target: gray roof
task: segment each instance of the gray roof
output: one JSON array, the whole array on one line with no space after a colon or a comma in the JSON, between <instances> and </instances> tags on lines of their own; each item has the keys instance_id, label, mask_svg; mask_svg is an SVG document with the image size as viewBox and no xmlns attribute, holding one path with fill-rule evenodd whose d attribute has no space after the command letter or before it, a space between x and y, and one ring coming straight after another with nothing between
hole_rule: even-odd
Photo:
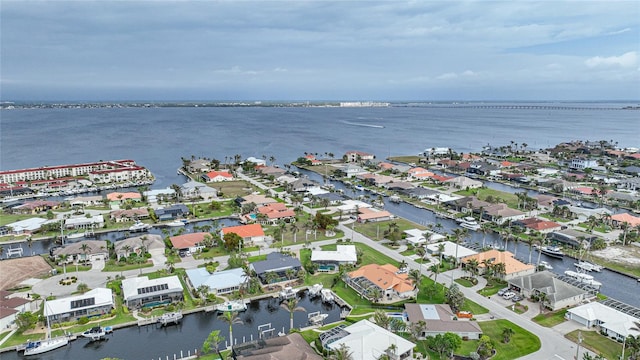
<instances>
[{"instance_id":1,"label":"gray roof","mask_svg":"<svg viewBox=\"0 0 640 360\"><path fill-rule=\"evenodd\" d=\"M537 290L546 294L548 298L551 302L555 302L570 298L587 293L587 291L578 288L562 281L555 277L553 273L547 271L543 271L532 274L515 278L509 281L509 283L529 292L533 290Z\"/></svg>"},{"instance_id":2,"label":"gray roof","mask_svg":"<svg viewBox=\"0 0 640 360\"><path fill-rule=\"evenodd\" d=\"M454 315L449 305L443 304L419 304L409 303L405 305L405 311L410 322L417 322L424 319L427 323L427 332L450 332L457 333L461 332L470 333L482 333L482 330L479 326L476 321L457 320L453 320Z\"/></svg>"},{"instance_id":3,"label":"gray roof","mask_svg":"<svg viewBox=\"0 0 640 360\"><path fill-rule=\"evenodd\" d=\"M68 244L61 248L54 250L54 255L57 256L64 255L68 255L85 254L85 252L82 248L83 244L87 245L86 250L87 248L86 254L90 255L101 254L108 254L107 245L107 241L101 240L87 240L74 243Z\"/></svg>"},{"instance_id":4,"label":"gray roof","mask_svg":"<svg viewBox=\"0 0 640 360\"><path fill-rule=\"evenodd\" d=\"M251 264L251 266L258 275L263 274L267 272L274 271L280 271L285 270L291 268L297 268L301 267L301 263L298 259L291 256L276 252L267 254L267 260L256 262Z\"/></svg>"}]
</instances>

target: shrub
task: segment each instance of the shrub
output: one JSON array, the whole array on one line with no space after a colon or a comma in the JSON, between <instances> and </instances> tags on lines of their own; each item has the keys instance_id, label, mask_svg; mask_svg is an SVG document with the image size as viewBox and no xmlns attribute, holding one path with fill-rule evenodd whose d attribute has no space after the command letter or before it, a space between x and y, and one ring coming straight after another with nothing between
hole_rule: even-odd
<instances>
[{"instance_id":1,"label":"shrub","mask_svg":"<svg viewBox=\"0 0 640 360\"><path fill-rule=\"evenodd\" d=\"M80 318L77 322L79 323L77 324L83 325L88 323L89 322L89 318L87 317L84 317Z\"/></svg>"}]
</instances>

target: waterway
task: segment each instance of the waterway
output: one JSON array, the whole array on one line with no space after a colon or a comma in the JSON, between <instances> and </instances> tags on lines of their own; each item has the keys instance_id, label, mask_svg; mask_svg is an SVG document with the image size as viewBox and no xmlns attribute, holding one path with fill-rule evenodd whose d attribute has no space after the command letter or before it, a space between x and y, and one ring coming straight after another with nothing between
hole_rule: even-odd
<instances>
[{"instance_id":1,"label":"waterway","mask_svg":"<svg viewBox=\"0 0 640 360\"><path fill-rule=\"evenodd\" d=\"M126 359L151 359L166 358L173 359L175 353L179 359L181 351L186 356L189 351L193 354L195 349L199 349L211 331L216 330L229 341L229 327L227 323L217 318L218 312L200 312L184 316L181 324L159 327L154 324L140 327L136 326L116 330L103 341L93 342L83 338L71 342L69 346L40 355L29 357L29 359L47 360L74 359L90 360L111 357ZM289 332L289 312L280 306L280 300L271 298L251 302L247 311L238 314L243 323L233 325L233 335L236 343L259 338L258 326L268 324L264 329L272 328L275 335L279 332ZM341 308L334 303L330 304L324 303L319 298L309 299L306 292L299 293L299 306L305 308L307 312L294 312L294 328L308 327L308 313L319 311L328 315L324 323L339 322ZM22 359L22 355L13 351L0 354L0 359L5 360Z\"/></svg>"}]
</instances>

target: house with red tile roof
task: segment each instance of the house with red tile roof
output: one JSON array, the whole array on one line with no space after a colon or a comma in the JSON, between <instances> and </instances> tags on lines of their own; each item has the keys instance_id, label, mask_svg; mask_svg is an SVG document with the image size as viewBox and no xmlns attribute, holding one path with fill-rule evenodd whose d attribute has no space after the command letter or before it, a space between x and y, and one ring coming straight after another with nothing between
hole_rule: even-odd
<instances>
[{"instance_id":1,"label":"house with red tile roof","mask_svg":"<svg viewBox=\"0 0 640 360\"><path fill-rule=\"evenodd\" d=\"M394 167L394 165L390 163L385 162L381 162L377 164L377 167L382 170L392 170Z\"/></svg>"},{"instance_id":2,"label":"house with red tile roof","mask_svg":"<svg viewBox=\"0 0 640 360\"><path fill-rule=\"evenodd\" d=\"M427 180L429 177L434 175L434 173L428 170L421 167L416 167L409 170L408 171L408 179L409 181L416 180Z\"/></svg>"},{"instance_id":3,"label":"house with red tile roof","mask_svg":"<svg viewBox=\"0 0 640 360\"><path fill-rule=\"evenodd\" d=\"M244 225L228 227L221 228L221 237L228 233L235 233L241 237L245 246L258 242L264 241L265 234L260 224L247 224L249 225Z\"/></svg>"},{"instance_id":4,"label":"house with red tile roof","mask_svg":"<svg viewBox=\"0 0 640 360\"><path fill-rule=\"evenodd\" d=\"M107 200L110 202L119 202L121 203L127 200L137 201L141 201L142 197L143 196L139 193L135 192L114 192L106 195Z\"/></svg>"},{"instance_id":5,"label":"house with red tile roof","mask_svg":"<svg viewBox=\"0 0 640 360\"><path fill-rule=\"evenodd\" d=\"M263 215L258 217L258 221L265 219L267 223L275 224L281 220L288 222L294 222L296 214L294 210L290 209L283 203L275 202L277 203L271 203L258 208L257 209L258 214Z\"/></svg>"},{"instance_id":6,"label":"house with red tile roof","mask_svg":"<svg viewBox=\"0 0 640 360\"><path fill-rule=\"evenodd\" d=\"M514 225L518 225L523 226L527 229L537 231L543 233L549 233L561 229L562 225L558 223L551 221L535 218L530 218L521 220L515 222Z\"/></svg>"},{"instance_id":7,"label":"house with red tile roof","mask_svg":"<svg viewBox=\"0 0 640 360\"><path fill-rule=\"evenodd\" d=\"M180 250L187 250L192 253L205 248L204 244L205 236L211 236L211 234L207 232L199 232L195 233L191 233L170 237L170 240L174 248Z\"/></svg>"},{"instance_id":8,"label":"house with red tile roof","mask_svg":"<svg viewBox=\"0 0 640 360\"><path fill-rule=\"evenodd\" d=\"M461 261L464 267L471 259L476 259L481 274L487 271L486 263L495 264L503 263L505 267L505 273L498 276L504 280L508 280L520 276L532 274L535 272L535 266L531 264L524 264L516 259L511 252L494 249L462 258Z\"/></svg>"},{"instance_id":9,"label":"house with red tile roof","mask_svg":"<svg viewBox=\"0 0 640 360\"><path fill-rule=\"evenodd\" d=\"M34 201L28 201L21 205L17 206L12 209L12 212L16 213L27 214L36 214L40 213L45 212L51 209L57 209L61 203L56 201L40 200L36 200Z\"/></svg>"},{"instance_id":10,"label":"house with red tile roof","mask_svg":"<svg viewBox=\"0 0 640 360\"><path fill-rule=\"evenodd\" d=\"M613 221L615 225L619 226L624 223L626 223L630 225L628 226L634 227L640 225L640 217L637 217L627 213L619 213L621 214L612 215L611 217L612 223Z\"/></svg>"},{"instance_id":11,"label":"house with red tile roof","mask_svg":"<svg viewBox=\"0 0 640 360\"><path fill-rule=\"evenodd\" d=\"M346 278L347 284L363 296L371 300L373 296L371 289L376 288L380 290L383 302L390 302L396 300L409 298L417 296L416 287L412 280L408 279L407 273L400 273L398 268L390 264L383 265L373 264L369 264L347 274Z\"/></svg>"},{"instance_id":12,"label":"house with red tile roof","mask_svg":"<svg viewBox=\"0 0 640 360\"><path fill-rule=\"evenodd\" d=\"M234 180L233 175L227 171L211 171L207 173L202 175L203 180L207 182L215 182L230 181Z\"/></svg>"},{"instance_id":13,"label":"house with red tile roof","mask_svg":"<svg viewBox=\"0 0 640 360\"><path fill-rule=\"evenodd\" d=\"M358 208L358 216L357 221L362 223L371 222L384 221L388 220L392 218L392 214L388 211L369 208Z\"/></svg>"}]
</instances>

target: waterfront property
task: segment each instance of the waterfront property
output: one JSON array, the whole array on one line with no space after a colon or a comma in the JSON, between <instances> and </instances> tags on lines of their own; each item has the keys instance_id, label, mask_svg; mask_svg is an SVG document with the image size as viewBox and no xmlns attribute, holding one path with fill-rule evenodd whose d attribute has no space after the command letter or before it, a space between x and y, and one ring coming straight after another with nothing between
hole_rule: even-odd
<instances>
[{"instance_id":1,"label":"waterfront property","mask_svg":"<svg viewBox=\"0 0 640 360\"><path fill-rule=\"evenodd\" d=\"M571 246L575 248L578 248L584 245L592 243L597 237L596 235L572 229L564 229L551 232L548 236L551 240Z\"/></svg>"},{"instance_id":2,"label":"waterfront property","mask_svg":"<svg viewBox=\"0 0 640 360\"><path fill-rule=\"evenodd\" d=\"M151 307L183 300L183 288L178 276L172 276L153 279L150 279L146 276L140 277L130 278L122 280L122 287L124 302L129 309L138 309L144 307Z\"/></svg>"},{"instance_id":3,"label":"waterfront property","mask_svg":"<svg viewBox=\"0 0 640 360\"><path fill-rule=\"evenodd\" d=\"M600 331L603 335L610 337L618 341L622 341L629 336L640 336L640 332L634 324L640 322L640 319L626 314L600 303L596 302L592 302L568 310L565 316L568 320L572 320L590 328L595 328Z\"/></svg>"},{"instance_id":4,"label":"waterfront property","mask_svg":"<svg viewBox=\"0 0 640 360\"><path fill-rule=\"evenodd\" d=\"M294 210L288 208L285 204L277 202L278 203L271 203L257 208L257 213L261 215L258 217L258 221L274 225L280 221L284 221L288 223L295 222L296 215Z\"/></svg>"},{"instance_id":5,"label":"waterfront property","mask_svg":"<svg viewBox=\"0 0 640 360\"><path fill-rule=\"evenodd\" d=\"M213 199L217 197L217 189L213 188L199 182L194 181L190 181L181 185L181 189L182 195L184 199L197 199L201 198L204 200L209 200Z\"/></svg>"},{"instance_id":6,"label":"waterfront property","mask_svg":"<svg viewBox=\"0 0 640 360\"><path fill-rule=\"evenodd\" d=\"M140 236L132 237L116 242L114 246L114 251L118 260L129 257L133 253L140 255L143 251L150 252L159 249L162 254L165 248L165 244L160 235L148 234Z\"/></svg>"},{"instance_id":7,"label":"waterfront property","mask_svg":"<svg viewBox=\"0 0 640 360\"><path fill-rule=\"evenodd\" d=\"M324 348L330 350L338 349L343 344L349 348L352 353L352 360L366 360L377 359L384 355L389 355L394 354L392 359L405 359L412 358L415 344L371 322L367 320L363 320L348 326L341 325L326 332L320 335L321 342Z\"/></svg>"},{"instance_id":8,"label":"waterfront property","mask_svg":"<svg viewBox=\"0 0 640 360\"><path fill-rule=\"evenodd\" d=\"M595 296L588 291L572 285L561 280L555 277L554 274L548 271L543 271L527 275L514 278L508 281L510 288L519 292L525 297L539 297L543 293L545 299L544 306L553 310L557 310L566 307L573 306L582 302L593 299Z\"/></svg>"},{"instance_id":9,"label":"waterfront property","mask_svg":"<svg viewBox=\"0 0 640 360\"><path fill-rule=\"evenodd\" d=\"M409 323L416 323L420 321L424 321L428 324L420 336L422 338L429 336L435 336L439 334L444 334L448 332L455 333L465 340L476 340L480 338L483 332L477 322L468 320L458 319L451 309L449 305L445 304L420 304L410 303L405 305L405 311Z\"/></svg>"},{"instance_id":10,"label":"waterfront property","mask_svg":"<svg viewBox=\"0 0 640 360\"><path fill-rule=\"evenodd\" d=\"M278 278L281 279L286 278L286 274L287 270L299 271L302 267L300 261L295 257L277 252L267 254L266 260L255 262L249 265L251 270L255 271L257 275L263 283L267 283L267 273L275 273Z\"/></svg>"},{"instance_id":11,"label":"waterfront property","mask_svg":"<svg viewBox=\"0 0 640 360\"><path fill-rule=\"evenodd\" d=\"M247 224L249 225L244 225L228 227L221 228L221 238L224 238L224 235L230 233L234 233L238 235L242 238L244 246L250 246L257 242L263 242L265 235L261 225L259 224Z\"/></svg>"},{"instance_id":12,"label":"waterfront property","mask_svg":"<svg viewBox=\"0 0 640 360\"><path fill-rule=\"evenodd\" d=\"M67 262L74 262L104 260L108 259L108 255L107 241L101 240L87 240L74 243L68 244L61 248L57 248L53 252L54 259L58 260L65 255L67 256Z\"/></svg>"},{"instance_id":13,"label":"waterfront property","mask_svg":"<svg viewBox=\"0 0 640 360\"><path fill-rule=\"evenodd\" d=\"M535 266L531 264L524 264L516 259L511 252L493 249L484 252L462 258L463 266L467 264L470 260L475 259L479 265L478 265L481 275L487 271L487 264L489 263L493 265L502 263L504 266L504 273L495 275L505 280L512 279L519 276L523 276L535 273Z\"/></svg>"},{"instance_id":14,"label":"waterfront property","mask_svg":"<svg viewBox=\"0 0 640 360\"><path fill-rule=\"evenodd\" d=\"M357 261L357 253L355 245L337 245L335 250L312 250L311 257L311 261L320 265L326 268L329 267L336 269L341 265L355 265Z\"/></svg>"},{"instance_id":15,"label":"waterfront property","mask_svg":"<svg viewBox=\"0 0 640 360\"><path fill-rule=\"evenodd\" d=\"M28 201L16 206L12 207L10 212L17 214L29 214L33 215L45 212L49 210L56 209L60 206L60 202L56 201L38 200Z\"/></svg>"},{"instance_id":16,"label":"waterfront property","mask_svg":"<svg viewBox=\"0 0 640 360\"><path fill-rule=\"evenodd\" d=\"M109 213L109 216L111 220L117 223L122 222L135 221L149 218L149 213L147 208L136 208L132 209L122 209L114 210Z\"/></svg>"},{"instance_id":17,"label":"waterfront property","mask_svg":"<svg viewBox=\"0 0 640 360\"><path fill-rule=\"evenodd\" d=\"M38 309L32 309L32 301L19 296L12 296L11 292L0 290L0 333L6 329L9 329L15 322L17 314L27 311L33 311Z\"/></svg>"},{"instance_id":18,"label":"waterfront property","mask_svg":"<svg viewBox=\"0 0 640 360\"><path fill-rule=\"evenodd\" d=\"M7 228L10 229L10 233L17 235L23 235L21 234L29 235L38 232L43 224L49 222L49 220L41 218L30 218L11 223L6 225Z\"/></svg>"},{"instance_id":19,"label":"waterfront property","mask_svg":"<svg viewBox=\"0 0 640 360\"><path fill-rule=\"evenodd\" d=\"M235 359L240 360L261 360L278 359L287 360L289 359L320 360L324 359L316 353L300 334L296 333L262 340L256 340L251 342L234 345L232 351Z\"/></svg>"},{"instance_id":20,"label":"waterfront property","mask_svg":"<svg viewBox=\"0 0 640 360\"><path fill-rule=\"evenodd\" d=\"M70 229L87 229L100 228L104 227L104 223L105 223L103 215L99 214L90 217L82 216L69 218L64 220L65 228Z\"/></svg>"},{"instance_id":21,"label":"waterfront property","mask_svg":"<svg viewBox=\"0 0 640 360\"><path fill-rule=\"evenodd\" d=\"M83 294L64 298L51 300L47 301L47 305L44 310L44 315L51 322L59 322L76 321L83 317L89 317L100 316L111 312L114 307L114 297L111 289L103 288L96 288Z\"/></svg>"},{"instance_id":22,"label":"waterfront property","mask_svg":"<svg viewBox=\"0 0 640 360\"><path fill-rule=\"evenodd\" d=\"M456 255L458 261L463 258L469 256L477 254L477 252L458 244L454 243L450 241L442 241L444 242L435 243L426 245L427 252L433 256L437 256L441 255L445 258L456 259ZM444 249L440 255L440 246L444 244Z\"/></svg>"},{"instance_id":23,"label":"waterfront property","mask_svg":"<svg viewBox=\"0 0 640 360\"><path fill-rule=\"evenodd\" d=\"M205 268L199 268L186 270L187 277L193 288L196 289L203 285L207 286L210 293L217 295L224 295L238 290L247 283L248 279L243 268L237 268L211 273L210 274Z\"/></svg>"},{"instance_id":24,"label":"waterfront property","mask_svg":"<svg viewBox=\"0 0 640 360\"><path fill-rule=\"evenodd\" d=\"M114 160L112 161L106 161L68 165L51 166L36 168L32 168L4 171L0 172L0 183L14 183L22 181L44 180L67 177L79 177L89 175L91 181L101 183L119 179L126 181L134 177L150 177L149 171L144 168L137 166L133 160Z\"/></svg>"},{"instance_id":25,"label":"waterfront property","mask_svg":"<svg viewBox=\"0 0 640 360\"><path fill-rule=\"evenodd\" d=\"M217 182L230 181L234 180L233 175L227 171L211 171L207 173L202 175L202 179L207 182Z\"/></svg>"},{"instance_id":26,"label":"waterfront property","mask_svg":"<svg viewBox=\"0 0 640 360\"><path fill-rule=\"evenodd\" d=\"M374 291L377 289L383 302L393 302L409 298L415 297L417 293L417 289L413 281L408 279L408 274L400 272L398 268L390 264L383 265L373 264L365 265L354 271L348 273L345 277L345 282L352 288L361 295L372 300L380 300L375 298Z\"/></svg>"},{"instance_id":27,"label":"waterfront property","mask_svg":"<svg viewBox=\"0 0 640 360\"><path fill-rule=\"evenodd\" d=\"M173 247L179 251L194 253L197 251L205 248L204 243L205 237L211 237L211 234L204 232L199 232L195 233L189 233L170 237L170 241Z\"/></svg>"},{"instance_id":28,"label":"waterfront property","mask_svg":"<svg viewBox=\"0 0 640 360\"><path fill-rule=\"evenodd\" d=\"M185 217L189 214L189 210L186 205L182 204L175 204L168 207L164 208L155 209L155 214L159 221L172 220L180 218Z\"/></svg>"},{"instance_id":29,"label":"waterfront property","mask_svg":"<svg viewBox=\"0 0 640 360\"><path fill-rule=\"evenodd\" d=\"M358 214L357 221L362 223L371 222L376 222L389 220L392 218L392 214L385 210L380 210L372 208L358 208Z\"/></svg>"}]
</instances>

